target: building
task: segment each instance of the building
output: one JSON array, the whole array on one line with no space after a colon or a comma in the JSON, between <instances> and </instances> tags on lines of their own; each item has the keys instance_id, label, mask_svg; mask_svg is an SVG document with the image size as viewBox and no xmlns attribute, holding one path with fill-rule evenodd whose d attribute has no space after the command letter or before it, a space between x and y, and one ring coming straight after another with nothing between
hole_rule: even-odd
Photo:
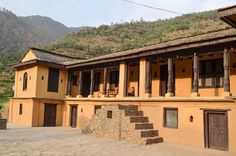
<instances>
[{"instance_id":1,"label":"building","mask_svg":"<svg viewBox=\"0 0 236 156\"><path fill-rule=\"evenodd\" d=\"M8 122L30 126L60 126L84 128L96 111L103 105L120 104L137 105L138 109L143 111L153 125L155 129L158 129L165 142L185 144L204 148L211 148L236 152L236 62L236 28L227 29L191 37L176 40L118 53L114 53L94 58L83 60L73 58L34 48L30 48L27 53L18 64L12 65L16 70L15 79L15 93L10 103ZM236 26L236 6L219 9L219 17L234 27Z\"/></svg>"}]
</instances>

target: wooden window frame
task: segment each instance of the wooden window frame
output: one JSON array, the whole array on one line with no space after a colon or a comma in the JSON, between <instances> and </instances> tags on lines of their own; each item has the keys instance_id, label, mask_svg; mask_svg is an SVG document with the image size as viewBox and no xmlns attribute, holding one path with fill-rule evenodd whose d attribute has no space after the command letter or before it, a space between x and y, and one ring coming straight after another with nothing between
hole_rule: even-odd
<instances>
[{"instance_id":1,"label":"wooden window frame","mask_svg":"<svg viewBox=\"0 0 236 156\"><path fill-rule=\"evenodd\" d=\"M199 84L199 88L223 88L224 83L223 78L222 80L222 84L220 85L217 84L217 79L219 79L224 77L223 60L224 59L214 59L210 60L203 60L199 61L199 81L201 81L201 87ZM217 70L216 63L220 61L222 61L222 71L219 73L217 73ZM207 73L205 73L206 65L207 62L210 62L212 67L211 68L211 72ZM210 78L212 82L212 85L208 86L206 86L206 78Z\"/></svg>"},{"instance_id":2,"label":"wooden window frame","mask_svg":"<svg viewBox=\"0 0 236 156\"><path fill-rule=\"evenodd\" d=\"M57 93L59 88L59 84L60 70L56 68L49 68L48 73L48 87L47 91L49 92L53 92Z\"/></svg>"},{"instance_id":3,"label":"wooden window frame","mask_svg":"<svg viewBox=\"0 0 236 156\"><path fill-rule=\"evenodd\" d=\"M164 107L163 110L163 127L168 128L178 129L179 124L179 120L178 122L179 118L179 113L178 108L174 107ZM168 126L167 124L167 120L166 111L169 111L167 110L177 111L177 125L175 126Z\"/></svg>"}]
</instances>

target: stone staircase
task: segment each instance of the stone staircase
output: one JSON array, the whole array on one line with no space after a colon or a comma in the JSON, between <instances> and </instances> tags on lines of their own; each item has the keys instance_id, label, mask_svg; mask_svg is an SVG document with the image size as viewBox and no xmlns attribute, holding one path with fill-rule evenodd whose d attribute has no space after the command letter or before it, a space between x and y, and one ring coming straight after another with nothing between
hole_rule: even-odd
<instances>
[{"instance_id":1,"label":"stone staircase","mask_svg":"<svg viewBox=\"0 0 236 156\"><path fill-rule=\"evenodd\" d=\"M82 131L89 133L95 134L95 135L103 137L129 141L145 145L163 142L163 138L159 136L158 131L159 130L155 130L152 123L149 123L149 121L148 117L145 117L143 111L138 111L138 106L128 105L104 105L101 109L97 110L97 112L93 117L88 126ZM107 114L109 110L110 116L112 113L112 118L107 118Z\"/></svg>"},{"instance_id":2,"label":"stone staircase","mask_svg":"<svg viewBox=\"0 0 236 156\"><path fill-rule=\"evenodd\" d=\"M154 127L152 123L149 123L149 121L148 117L145 117L143 111L138 111L138 107L136 106L137 107L132 107L132 109L124 109L125 113L125 116L130 118L130 123L135 125L134 126L135 132L138 133L138 134L143 141L143 144L151 144L163 142L163 138L159 136L158 130L154 130ZM128 105L127 107L129 107Z\"/></svg>"}]
</instances>

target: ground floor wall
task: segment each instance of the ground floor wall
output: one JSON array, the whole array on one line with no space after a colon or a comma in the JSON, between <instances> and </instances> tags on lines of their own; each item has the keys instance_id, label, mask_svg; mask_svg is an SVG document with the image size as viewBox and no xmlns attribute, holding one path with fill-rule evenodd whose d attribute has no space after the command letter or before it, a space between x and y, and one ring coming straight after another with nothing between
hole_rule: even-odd
<instances>
[{"instance_id":1,"label":"ground floor wall","mask_svg":"<svg viewBox=\"0 0 236 156\"><path fill-rule=\"evenodd\" d=\"M8 121L9 123L25 125L25 126L34 127L41 127L45 125L45 119L44 121L45 115L45 105L49 104L54 105L55 105L56 110L55 115L55 125L58 126L62 126L63 110L63 101L59 100L38 99L37 99L30 98L28 99L11 99L9 106Z\"/></svg>"},{"instance_id":2,"label":"ground floor wall","mask_svg":"<svg viewBox=\"0 0 236 156\"><path fill-rule=\"evenodd\" d=\"M211 100L209 101L198 101L200 102L188 101L184 102L174 101L144 102L126 101L122 102L108 101L110 102L85 100L83 101L65 101L66 109L64 112L64 126L70 126L70 105L74 104L78 105L77 124L77 128L85 128L89 121L92 117L95 111L96 106L102 105L119 104L125 104L138 105L140 110L144 111L144 116L147 116L149 118L149 122L154 124L154 129L159 130L159 135L164 138L164 142L171 143L185 144L196 147L204 148L205 144L204 119L204 110L218 110L227 112L228 120L227 126L228 132L228 150L236 152L236 140L233 138L236 138L236 125L235 121L236 117L236 106L234 102L218 101ZM164 126L164 108L177 108L178 112L178 128L169 128Z\"/></svg>"},{"instance_id":3,"label":"ground floor wall","mask_svg":"<svg viewBox=\"0 0 236 156\"><path fill-rule=\"evenodd\" d=\"M131 105L137 105L139 109L144 112L144 116L148 117L150 123L153 123L155 129L159 130L159 135L164 138L164 142L173 143L184 144L196 147L204 148L205 146L204 117L204 110L216 110L225 111L227 114L228 150L231 151L236 152L236 113L236 105L233 100L215 99L198 99L200 100L192 99L187 99L157 100L115 100L77 99L63 101L59 100L33 99L12 99L9 108L9 113L8 122L17 124L21 124L29 126L44 126L45 108L45 104L52 104L56 105L56 126L71 127L71 123L72 115L71 110L72 106L76 106L76 128L85 128L94 115L96 110L102 105L120 104ZM173 108L178 110L177 120L178 124L176 128L165 127L165 114L164 112L165 108ZM22 115L19 114L20 104L23 104Z\"/></svg>"}]
</instances>

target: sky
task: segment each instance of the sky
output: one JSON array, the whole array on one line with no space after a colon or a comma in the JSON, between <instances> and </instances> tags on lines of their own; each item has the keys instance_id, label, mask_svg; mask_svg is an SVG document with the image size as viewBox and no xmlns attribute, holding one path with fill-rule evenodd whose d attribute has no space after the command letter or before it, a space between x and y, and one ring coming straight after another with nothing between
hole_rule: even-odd
<instances>
[{"instance_id":1,"label":"sky","mask_svg":"<svg viewBox=\"0 0 236 156\"><path fill-rule=\"evenodd\" d=\"M128 22L132 20L140 20L141 18L147 21L154 21L158 19L163 19L173 17L177 15L175 14L151 9L125 2L124 0L0 0L0 7L10 10L14 13L19 16L24 16L37 15L46 16L60 22L69 27L92 26L98 26L104 24L119 23L124 22ZM132 1L155 7L163 8L177 12L184 13L198 12L207 10L211 10L236 4L236 0L132 0Z\"/></svg>"}]
</instances>

